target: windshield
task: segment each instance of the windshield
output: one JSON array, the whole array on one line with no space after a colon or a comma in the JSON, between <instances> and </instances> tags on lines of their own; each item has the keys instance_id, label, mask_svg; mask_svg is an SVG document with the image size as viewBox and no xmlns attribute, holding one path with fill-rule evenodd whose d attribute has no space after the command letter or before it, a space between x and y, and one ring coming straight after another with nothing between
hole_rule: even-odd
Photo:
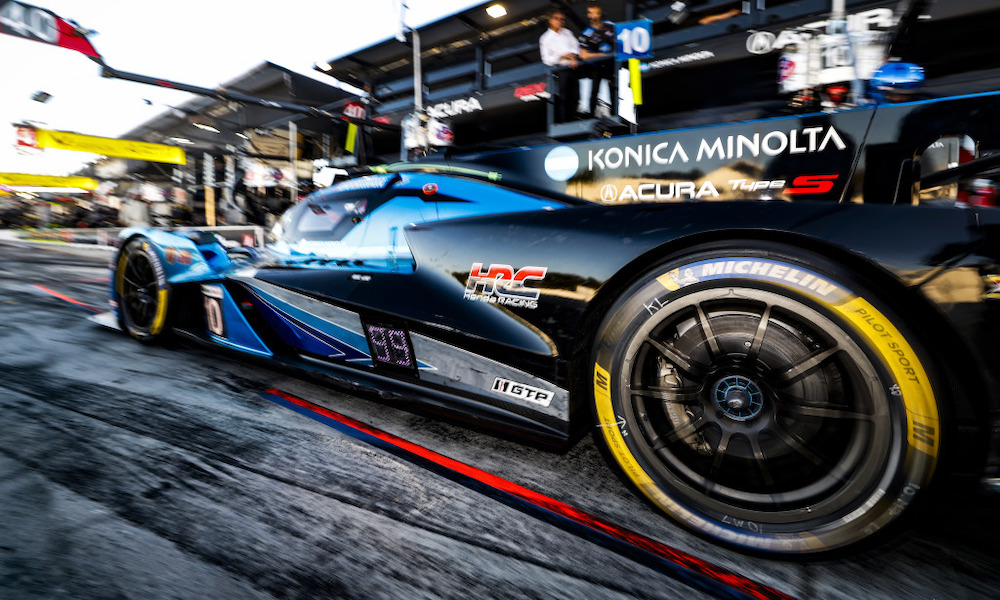
<instances>
[{"instance_id":1,"label":"windshield","mask_svg":"<svg viewBox=\"0 0 1000 600\"><path fill-rule=\"evenodd\" d=\"M432 221L524 211L561 209L571 203L562 200L543 197L468 178L415 173L370 176L349 180L312 194L288 210L272 230L275 241L270 248L285 260L306 266L349 262L354 266L400 268L406 265L413 267L413 259L403 231L411 225Z\"/></svg>"},{"instance_id":2,"label":"windshield","mask_svg":"<svg viewBox=\"0 0 1000 600\"><path fill-rule=\"evenodd\" d=\"M284 215L282 219L282 231L278 238L290 244L305 240L318 241L341 241L363 218L368 208L368 199L364 197L352 198L339 197L326 199L307 199Z\"/></svg>"},{"instance_id":3,"label":"windshield","mask_svg":"<svg viewBox=\"0 0 1000 600\"><path fill-rule=\"evenodd\" d=\"M348 261L356 265L363 263L369 266L396 268L408 263L412 268L412 258L402 230L405 226L427 220L425 203L418 198L398 197L387 199L381 189L313 194L286 212L272 231L277 239L271 249L294 259L321 263Z\"/></svg>"}]
</instances>

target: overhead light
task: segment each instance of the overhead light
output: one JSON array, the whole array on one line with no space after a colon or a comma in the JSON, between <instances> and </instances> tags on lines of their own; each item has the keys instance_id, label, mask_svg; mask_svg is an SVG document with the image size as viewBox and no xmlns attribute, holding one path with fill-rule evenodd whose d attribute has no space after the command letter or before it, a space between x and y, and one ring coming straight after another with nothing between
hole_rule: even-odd
<instances>
[{"instance_id":1,"label":"overhead light","mask_svg":"<svg viewBox=\"0 0 1000 600\"><path fill-rule=\"evenodd\" d=\"M189 145L194 143L189 139L181 137L172 137L168 139L178 144L185 144Z\"/></svg>"},{"instance_id":2,"label":"overhead light","mask_svg":"<svg viewBox=\"0 0 1000 600\"><path fill-rule=\"evenodd\" d=\"M218 134L220 131L216 128L210 125L198 122L192 122L192 125L200 129Z\"/></svg>"},{"instance_id":3,"label":"overhead light","mask_svg":"<svg viewBox=\"0 0 1000 600\"><path fill-rule=\"evenodd\" d=\"M249 140L250 139L247 135L243 133L238 132L234 134L240 138L245 140Z\"/></svg>"},{"instance_id":4,"label":"overhead light","mask_svg":"<svg viewBox=\"0 0 1000 600\"><path fill-rule=\"evenodd\" d=\"M495 19L505 16L507 13L505 7L500 4L493 4L486 9L486 13L491 17Z\"/></svg>"},{"instance_id":5,"label":"overhead light","mask_svg":"<svg viewBox=\"0 0 1000 600\"><path fill-rule=\"evenodd\" d=\"M328 72L332 70L332 66L327 62L318 62L314 64L316 68L325 72Z\"/></svg>"}]
</instances>

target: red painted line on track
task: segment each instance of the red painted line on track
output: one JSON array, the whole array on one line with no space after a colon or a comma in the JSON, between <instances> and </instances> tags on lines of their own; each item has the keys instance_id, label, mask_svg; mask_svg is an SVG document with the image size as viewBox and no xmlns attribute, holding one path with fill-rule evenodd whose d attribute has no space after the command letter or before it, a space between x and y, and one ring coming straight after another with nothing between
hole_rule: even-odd
<instances>
[{"instance_id":1,"label":"red painted line on track","mask_svg":"<svg viewBox=\"0 0 1000 600\"><path fill-rule=\"evenodd\" d=\"M75 305L80 306L96 313L101 313L102 311L92 306L55 291L38 284L30 284L34 287L42 291L59 299Z\"/></svg>"},{"instance_id":2,"label":"red painted line on track","mask_svg":"<svg viewBox=\"0 0 1000 600\"><path fill-rule=\"evenodd\" d=\"M364 423L274 388L263 392L363 434L373 437L390 446L468 479L504 493L613 540L624 543L636 550L649 554L685 572L690 576L707 580L716 586L720 585L736 593L735 597L765 600L795 600L791 596L650 538L596 517L572 506L492 474L438 453Z\"/></svg>"}]
</instances>

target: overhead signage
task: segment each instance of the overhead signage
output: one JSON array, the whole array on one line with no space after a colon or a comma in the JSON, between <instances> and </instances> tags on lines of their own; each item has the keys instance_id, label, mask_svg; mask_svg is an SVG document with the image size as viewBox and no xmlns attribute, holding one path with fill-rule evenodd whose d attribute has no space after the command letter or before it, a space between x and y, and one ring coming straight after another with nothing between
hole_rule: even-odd
<instances>
[{"instance_id":1,"label":"overhead signage","mask_svg":"<svg viewBox=\"0 0 1000 600\"><path fill-rule=\"evenodd\" d=\"M31 127L19 126L15 126L16 146L38 148L36 133L35 129Z\"/></svg>"},{"instance_id":2,"label":"overhead signage","mask_svg":"<svg viewBox=\"0 0 1000 600\"><path fill-rule=\"evenodd\" d=\"M747 51L753 54L766 54L776 50L780 50L791 45L802 45L813 39L828 37L827 31L830 20L819 20L801 26L785 28L776 34L766 30L751 31L746 41ZM846 15L846 25L847 31L857 34L887 30L895 25L895 18L892 8L876 8L852 14Z\"/></svg>"},{"instance_id":3,"label":"overhead signage","mask_svg":"<svg viewBox=\"0 0 1000 600\"><path fill-rule=\"evenodd\" d=\"M440 119L457 116L459 115L483 111L483 107L479 100L474 96L443 102L427 107L426 111L429 117Z\"/></svg>"},{"instance_id":4,"label":"overhead signage","mask_svg":"<svg viewBox=\"0 0 1000 600\"><path fill-rule=\"evenodd\" d=\"M616 49L616 56L619 60L638 59L647 59L652 58L652 21L647 18L633 21L615 23Z\"/></svg>"},{"instance_id":5,"label":"overhead signage","mask_svg":"<svg viewBox=\"0 0 1000 600\"><path fill-rule=\"evenodd\" d=\"M77 51L101 62L101 56L86 38L86 33L73 24L59 17L50 11L13 0L0 0L0 34L12 35Z\"/></svg>"},{"instance_id":6,"label":"overhead signage","mask_svg":"<svg viewBox=\"0 0 1000 600\"><path fill-rule=\"evenodd\" d=\"M286 130L270 130L266 131L255 131L250 134L249 149L252 153L266 157L287 160L289 155L290 137L290 132ZM304 138L303 134L295 133L295 159L301 158L301 149Z\"/></svg>"},{"instance_id":7,"label":"overhead signage","mask_svg":"<svg viewBox=\"0 0 1000 600\"><path fill-rule=\"evenodd\" d=\"M360 103L354 101L345 103L343 110L343 117L357 119L365 119L367 112L365 106Z\"/></svg>"},{"instance_id":8,"label":"overhead signage","mask_svg":"<svg viewBox=\"0 0 1000 600\"><path fill-rule=\"evenodd\" d=\"M60 176L14 173L0 173L0 185L11 187L77 188L85 190L96 190L99 184L97 180L88 177L72 176Z\"/></svg>"},{"instance_id":9,"label":"overhead signage","mask_svg":"<svg viewBox=\"0 0 1000 600\"><path fill-rule=\"evenodd\" d=\"M182 165L186 164L185 152L179 147L161 144L92 136L69 132L39 129L22 126L16 126L17 144L23 146L30 146L41 149L55 149L85 152L106 156Z\"/></svg>"},{"instance_id":10,"label":"overhead signage","mask_svg":"<svg viewBox=\"0 0 1000 600\"><path fill-rule=\"evenodd\" d=\"M535 83L517 87L514 92L514 96L518 99L525 102L541 100L549 98L551 94L547 90L547 82L542 81Z\"/></svg>"}]
</instances>

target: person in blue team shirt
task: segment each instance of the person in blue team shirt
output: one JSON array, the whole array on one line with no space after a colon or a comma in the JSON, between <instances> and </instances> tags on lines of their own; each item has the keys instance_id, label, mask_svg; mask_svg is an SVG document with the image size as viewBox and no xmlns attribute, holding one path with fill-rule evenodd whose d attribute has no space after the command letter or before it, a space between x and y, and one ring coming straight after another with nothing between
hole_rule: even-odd
<instances>
[{"instance_id":1,"label":"person in blue team shirt","mask_svg":"<svg viewBox=\"0 0 1000 600\"><path fill-rule=\"evenodd\" d=\"M591 81L589 96L589 112L594 116L597 105L599 92L603 86L607 90L601 99L605 101L610 105L610 79L612 75L613 65L611 60L613 56L615 43L615 27L613 22L604 20L602 6L597 2L590 2L586 10L588 21L588 25L581 33L578 38L580 48L579 55L581 59L593 62L586 68L586 74L590 75ZM581 96L585 98L588 95L581 84Z\"/></svg>"}]
</instances>

